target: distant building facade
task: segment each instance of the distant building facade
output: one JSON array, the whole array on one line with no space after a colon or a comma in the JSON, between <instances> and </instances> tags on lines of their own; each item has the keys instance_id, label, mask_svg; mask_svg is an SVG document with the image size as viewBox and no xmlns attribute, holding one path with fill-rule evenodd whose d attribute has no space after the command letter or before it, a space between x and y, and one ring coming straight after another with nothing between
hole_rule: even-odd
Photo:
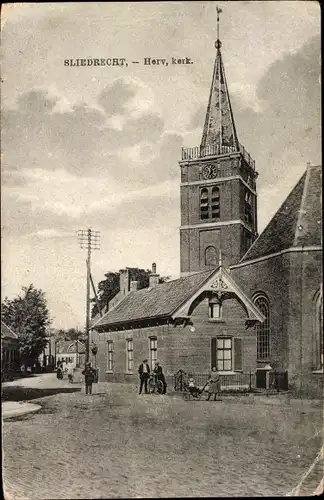
<instances>
[{"instance_id":1,"label":"distant building facade","mask_svg":"<svg viewBox=\"0 0 324 500\"><path fill-rule=\"evenodd\" d=\"M13 331L13 329L1 321L1 379L6 380L12 377L16 373L20 372L20 361L19 344L18 337L17 333Z\"/></svg>"},{"instance_id":2,"label":"distant building facade","mask_svg":"<svg viewBox=\"0 0 324 500\"><path fill-rule=\"evenodd\" d=\"M79 340L72 341L70 340L56 340L55 354L56 366L59 362L66 363L71 362L76 367L84 365L85 361L85 355L86 351L85 344Z\"/></svg>"}]
</instances>

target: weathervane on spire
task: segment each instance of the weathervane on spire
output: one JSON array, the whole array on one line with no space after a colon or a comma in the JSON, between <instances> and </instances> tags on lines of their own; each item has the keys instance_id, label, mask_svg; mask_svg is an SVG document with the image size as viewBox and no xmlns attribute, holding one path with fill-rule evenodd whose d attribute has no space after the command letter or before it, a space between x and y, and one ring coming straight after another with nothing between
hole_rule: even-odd
<instances>
[{"instance_id":1,"label":"weathervane on spire","mask_svg":"<svg viewBox=\"0 0 324 500\"><path fill-rule=\"evenodd\" d=\"M221 42L219 38L219 20L220 22L219 14L222 13L222 9L221 9L217 6L216 5L217 19L217 40L215 44L216 49L220 49L221 47Z\"/></svg>"}]
</instances>

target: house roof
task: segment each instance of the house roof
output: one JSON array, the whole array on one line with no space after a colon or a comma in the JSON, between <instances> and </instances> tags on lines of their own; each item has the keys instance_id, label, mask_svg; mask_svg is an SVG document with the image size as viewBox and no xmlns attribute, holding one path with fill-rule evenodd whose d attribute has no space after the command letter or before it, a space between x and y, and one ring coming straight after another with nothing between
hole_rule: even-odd
<instances>
[{"instance_id":1,"label":"house roof","mask_svg":"<svg viewBox=\"0 0 324 500\"><path fill-rule=\"evenodd\" d=\"M134 322L146 319L170 317L172 313L184 303L215 271L214 269L187 276L151 287L131 292L113 309L105 314L94 326L98 330L103 329L108 326L128 322Z\"/></svg>"},{"instance_id":2,"label":"house roof","mask_svg":"<svg viewBox=\"0 0 324 500\"><path fill-rule=\"evenodd\" d=\"M322 220L321 211L321 200L322 170L321 166L308 166L306 171L286 199L267 226L240 261L243 262L276 253L292 247L321 245Z\"/></svg>"},{"instance_id":3,"label":"house roof","mask_svg":"<svg viewBox=\"0 0 324 500\"><path fill-rule=\"evenodd\" d=\"M56 351L57 354L74 353L76 352L76 341L68 340L61 340L57 342L57 346ZM81 354L85 352L85 346L83 342L79 341L78 340L79 346L78 350L79 354Z\"/></svg>"},{"instance_id":4,"label":"house roof","mask_svg":"<svg viewBox=\"0 0 324 500\"><path fill-rule=\"evenodd\" d=\"M18 335L14 332L12 328L7 325L1 320L1 338L8 338L17 340L18 339Z\"/></svg>"},{"instance_id":5,"label":"house roof","mask_svg":"<svg viewBox=\"0 0 324 500\"><path fill-rule=\"evenodd\" d=\"M99 320L95 327L99 331L117 327L128 324L153 319L168 319L172 320L189 318L191 308L198 297L202 297L204 292L212 292L229 296L236 296L245 308L248 320L263 322L264 317L253 303L244 293L234 281L226 270L220 265L218 268L198 273L149 288L135 291L129 294L113 309L107 312L104 317Z\"/></svg>"}]
</instances>

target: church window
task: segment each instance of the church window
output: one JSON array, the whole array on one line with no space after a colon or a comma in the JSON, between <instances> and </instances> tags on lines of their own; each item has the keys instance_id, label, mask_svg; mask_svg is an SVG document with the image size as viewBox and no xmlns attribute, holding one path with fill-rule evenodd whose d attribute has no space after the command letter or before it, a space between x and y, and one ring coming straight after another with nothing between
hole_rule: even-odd
<instances>
[{"instance_id":1,"label":"church window","mask_svg":"<svg viewBox=\"0 0 324 500\"><path fill-rule=\"evenodd\" d=\"M127 357L126 360L126 364L127 372L131 372L133 371L134 361L133 343L133 339L127 339L126 342L126 353Z\"/></svg>"},{"instance_id":2,"label":"church window","mask_svg":"<svg viewBox=\"0 0 324 500\"><path fill-rule=\"evenodd\" d=\"M205 265L208 266L217 266L217 252L215 247L213 246L208 246L205 251Z\"/></svg>"},{"instance_id":3,"label":"church window","mask_svg":"<svg viewBox=\"0 0 324 500\"><path fill-rule=\"evenodd\" d=\"M203 221L204 220L209 218L209 205L208 194L208 190L207 188L203 188L200 192L200 217Z\"/></svg>"},{"instance_id":4,"label":"church window","mask_svg":"<svg viewBox=\"0 0 324 500\"><path fill-rule=\"evenodd\" d=\"M314 365L315 370L323 370L324 366L324 350L323 327L323 304L322 293L320 292L317 297L315 307L315 361Z\"/></svg>"},{"instance_id":5,"label":"church window","mask_svg":"<svg viewBox=\"0 0 324 500\"><path fill-rule=\"evenodd\" d=\"M248 191L246 191L245 196L245 201L244 212L245 222L246 222L251 225L253 220L252 215L252 196L250 192Z\"/></svg>"},{"instance_id":6,"label":"church window","mask_svg":"<svg viewBox=\"0 0 324 500\"><path fill-rule=\"evenodd\" d=\"M211 215L213 219L219 220L220 218L220 192L218 187L214 187L212 188L211 197L211 209L212 213Z\"/></svg>"},{"instance_id":7,"label":"church window","mask_svg":"<svg viewBox=\"0 0 324 500\"><path fill-rule=\"evenodd\" d=\"M270 311L269 302L267 298L263 296L257 296L254 300L255 305L256 305L265 318L264 322L258 324L256 328L257 336L257 360L269 360L270 356Z\"/></svg>"}]
</instances>

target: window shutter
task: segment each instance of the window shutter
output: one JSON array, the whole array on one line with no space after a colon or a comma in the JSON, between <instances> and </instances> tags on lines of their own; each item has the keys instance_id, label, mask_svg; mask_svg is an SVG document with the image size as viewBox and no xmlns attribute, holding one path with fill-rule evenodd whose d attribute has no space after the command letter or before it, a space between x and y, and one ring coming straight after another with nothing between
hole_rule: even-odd
<instances>
[{"instance_id":1,"label":"window shutter","mask_svg":"<svg viewBox=\"0 0 324 500\"><path fill-rule=\"evenodd\" d=\"M217 357L216 358L217 350L217 338L212 338L211 341L211 368L216 367Z\"/></svg>"},{"instance_id":2,"label":"window shutter","mask_svg":"<svg viewBox=\"0 0 324 500\"><path fill-rule=\"evenodd\" d=\"M242 338L234 338L234 371L239 371L243 370L243 362L242 343Z\"/></svg>"}]
</instances>

